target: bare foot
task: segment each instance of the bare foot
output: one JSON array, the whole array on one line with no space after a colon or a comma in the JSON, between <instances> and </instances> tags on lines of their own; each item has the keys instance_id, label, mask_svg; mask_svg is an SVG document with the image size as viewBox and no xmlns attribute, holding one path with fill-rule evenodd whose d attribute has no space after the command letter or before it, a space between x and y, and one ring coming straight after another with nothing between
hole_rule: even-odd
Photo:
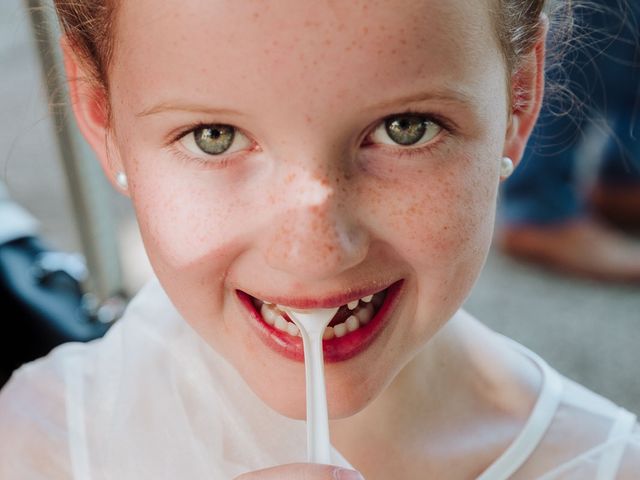
<instances>
[{"instance_id":1,"label":"bare foot","mask_svg":"<svg viewBox=\"0 0 640 480\"><path fill-rule=\"evenodd\" d=\"M597 222L589 218L548 226L531 225L523 226L504 226L497 236L497 245L506 253L515 257L535 262L560 271L577 275L611 281L640 282L640 243L627 236Z\"/></svg>"}]
</instances>

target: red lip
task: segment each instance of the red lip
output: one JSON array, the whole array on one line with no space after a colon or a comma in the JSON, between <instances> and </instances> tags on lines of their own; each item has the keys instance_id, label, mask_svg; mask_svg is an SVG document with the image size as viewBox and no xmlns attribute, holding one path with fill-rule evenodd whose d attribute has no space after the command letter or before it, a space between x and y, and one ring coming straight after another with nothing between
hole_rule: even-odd
<instances>
[{"instance_id":1,"label":"red lip","mask_svg":"<svg viewBox=\"0 0 640 480\"><path fill-rule=\"evenodd\" d=\"M348 293L342 293L321 299L315 298L298 298L276 297L263 296L257 292L253 292L255 297L269 302L275 304L285 305L292 308L299 309L332 308L347 304L351 301L359 299L376 293L387 288L384 284L375 286L350 290Z\"/></svg>"},{"instance_id":2,"label":"red lip","mask_svg":"<svg viewBox=\"0 0 640 480\"><path fill-rule=\"evenodd\" d=\"M328 363L348 360L367 348L379 334L390 317L398 301L404 281L399 280L387 288L387 293L383 303L369 323L343 337L323 341L324 360ZM304 362L304 352L301 338L292 336L269 325L264 321L252 302L252 297L243 291L235 290L241 303L249 314L251 324L266 345L284 356L295 361ZM303 307L299 305L286 305L298 308L322 308L328 303L325 299L322 306L310 307ZM353 298L353 292L350 292L349 298ZM334 303L330 305L342 305L342 303ZM363 297L370 293L364 293Z\"/></svg>"}]
</instances>

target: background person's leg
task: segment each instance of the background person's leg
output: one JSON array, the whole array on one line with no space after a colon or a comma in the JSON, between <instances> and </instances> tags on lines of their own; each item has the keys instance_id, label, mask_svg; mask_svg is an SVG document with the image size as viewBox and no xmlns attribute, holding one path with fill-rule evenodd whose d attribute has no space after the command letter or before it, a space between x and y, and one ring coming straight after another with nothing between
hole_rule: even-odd
<instances>
[{"instance_id":1,"label":"background person's leg","mask_svg":"<svg viewBox=\"0 0 640 480\"><path fill-rule=\"evenodd\" d=\"M609 141L604 153L599 175L599 181L595 186L589 197L590 206L595 213L607 221L622 228L633 230L640 229L640 128L638 116L638 112L627 110L612 124L613 134Z\"/></svg>"},{"instance_id":2,"label":"background person's leg","mask_svg":"<svg viewBox=\"0 0 640 480\"><path fill-rule=\"evenodd\" d=\"M608 185L640 185L640 23L640 2L629 2L628 13L623 15L629 23L623 28L604 23L601 27L615 36L615 40L611 40L604 53L596 59L595 65L599 72L604 87L593 92L605 116L609 118L611 133L608 144L604 150L600 175L602 182Z\"/></svg>"},{"instance_id":3,"label":"background person's leg","mask_svg":"<svg viewBox=\"0 0 640 480\"><path fill-rule=\"evenodd\" d=\"M603 113L609 120L610 133L608 143L603 152L598 182L590 193L589 198L590 207L595 215L612 224L628 230L640 229L640 27L640 2L628 2L624 13L619 15L628 21L623 29L612 20L609 24L601 20L599 28L604 28L616 41L609 39L607 50L596 59L603 85L611 87L607 89L602 88L594 92L598 102L602 105ZM607 38L601 38L598 43L605 44Z\"/></svg>"},{"instance_id":4,"label":"background person's leg","mask_svg":"<svg viewBox=\"0 0 640 480\"><path fill-rule=\"evenodd\" d=\"M561 223L580 216L583 210L574 180L577 147L583 137L584 122L577 118L567 115L557 116L547 104L544 108L531 140L520 165L502 187L500 208L502 221L510 225L549 225Z\"/></svg>"},{"instance_id":5,"label":"background person's leg","mask_svg":"<svg viewBox=\"0 0 640 480\"><path fill-rule=\"evenodd\" d=\"M601 223L587 210L584 193L579 191L575 179L577 162L581 161L580 150L590 125L605 116L615 115L623 122L632 118L632 108L637 97L639 67L634 63L637 56L636 38L638 34L628 15L613 11L608 3L601 1L599 9L578 12L578 21L589 28L592 33L579 48L570 51L565 60L567 66L564 72L551 72L549 85L566 84L576 97L576 107L570 115L559 115L554 112L566 112L566 101L563 97L551 98L547 102L521 165L503 187L500 212L501 220L498 235L498 244L508 253L521 258L527 258L566 271L602 278L617 280L640 280L640 246L624 234ZM603 173L609 180L621 157L606 153L609 159ZM636 16L640 7L630 6ZM627 128L621 123L612 127ZM565 105L556 106L555 101Z\"/></svg>"},{"instance_id":6,"label":"background person's leg","mask_svg":"<svg viewBox=\"0 0 640 480\"><path fill-rule=\"evenodd\" d=\"M497 235L497 243L506 253L569 273L609 280L640 281L640 244L591 217L575 182L575 165L578 160L579 144L583 139L584 125L569 117L544 116L536 131L537 138L545 139L544 144L530 146L522 163L503 187L501 203L501 219Z\"/></svg>"}]
</instances>

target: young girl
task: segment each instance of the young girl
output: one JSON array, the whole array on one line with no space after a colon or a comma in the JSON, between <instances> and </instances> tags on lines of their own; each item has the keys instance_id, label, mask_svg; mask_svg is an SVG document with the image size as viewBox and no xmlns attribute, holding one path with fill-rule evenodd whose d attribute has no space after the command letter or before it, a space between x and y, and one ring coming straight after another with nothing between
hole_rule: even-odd
<instances>
[{"instance_id":1,"label":"young girl","mask_svg":"<svg viewBox=\"0 0 640 480\"><path fill-rule=\"evenodd\" d=\"M640 438L634 416L556 373L531 351L489 330L460 309L483 265L491 238L498 185L519 160L541 105L547 24L543 0L298 1L164 0L55 0L66 35L62 41L73 107L80 127L116 188L131 197L156 278L133 300L124 318L101 340L89 345L69 344L16 372L0 397L0 478L5 479L351 479L400 479L638 479ZM305 381L302 344L294 326L281 315L279 305L307 309L341 306L323 340L334 466L305 464Z\"/></svg>"}]
</instances>

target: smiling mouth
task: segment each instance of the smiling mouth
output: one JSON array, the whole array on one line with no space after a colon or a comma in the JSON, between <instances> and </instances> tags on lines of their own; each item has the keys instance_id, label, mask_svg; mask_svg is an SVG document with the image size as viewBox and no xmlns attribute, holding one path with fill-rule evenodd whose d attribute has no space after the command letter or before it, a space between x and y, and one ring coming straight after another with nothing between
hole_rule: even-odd
<instances>
[{"instance_id":1,"label":"smiling mouth","mask_svg":"<svg viewBox=\"0 0 640 480\"><path fill-rule=\"evenodd\" d=\"M379 292L357 299L340 306L323 333L323 340L330 340L335 337L340 338L358 330L362 326L367 325L376 314L382 305L387 294L387 288ZM278 330L293 336L301 337L298 326L290 318L283 307L253 297L252 301L264 322Z\"/></svg>"},{"instance_id":2,"label":"smiling mouth","mask_svg":"<svg viewBox=\"0 0 640 480\"><path fill-rule=\"evenodd\" d=\"M347 360L364 350L372 343L388 322L398 303L404 281L399 280L383 289L360 297L345 299L343 295L341 301L348 301L341 305L325 330L322 343L325 362L337 362ZM307 300L295 301L295 305L290 305L283 299L264 300L250 295L240 290L236 290L239 301L248 312L249 322L265 345L288 358L300 362L304 361L303 343L298 328L284 312L283 307L311 310L315 308L331 308L331 304L336 306L341 302Z\"/></svg>"}]
</instances>

